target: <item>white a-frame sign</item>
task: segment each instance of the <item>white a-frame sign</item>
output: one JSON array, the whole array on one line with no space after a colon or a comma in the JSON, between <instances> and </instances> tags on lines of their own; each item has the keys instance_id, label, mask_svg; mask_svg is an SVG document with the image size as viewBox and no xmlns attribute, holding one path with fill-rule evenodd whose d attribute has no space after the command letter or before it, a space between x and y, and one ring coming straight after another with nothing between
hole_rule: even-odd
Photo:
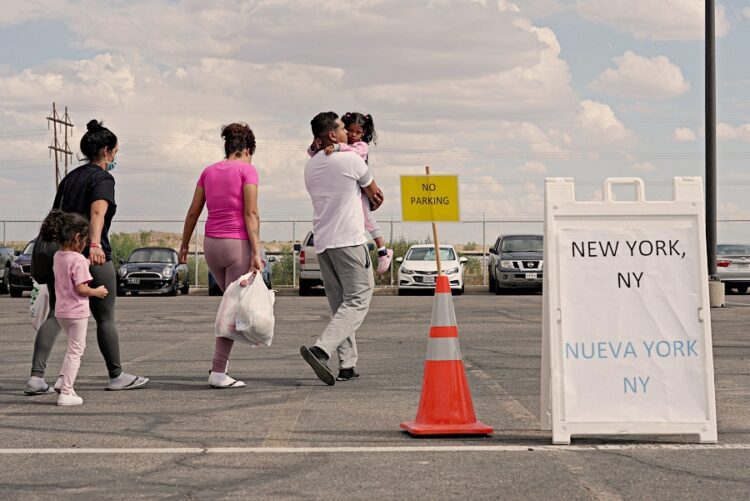
<instances>
[{"instance_id":1,"label":"white a-frame sign","mask_svg":"<svg viewBox=\"0 0 750 501\"><path fill-rule=\"evenodd\" d=\"M544 252L545 256L541 414L542 429L552 430L553 444L569 444L572 436L611 435L651 435L674 434L698 435L701 443L716 443L717 437L702 181L697 177L675 177L673 201L646 201L643 180L636 178L612 178L605 180L603 201L576 202L572 178L549 178L545 184ZM615 200L613 185L624 184L635 188L635 200Z\"/></svg>"}]
</instances>

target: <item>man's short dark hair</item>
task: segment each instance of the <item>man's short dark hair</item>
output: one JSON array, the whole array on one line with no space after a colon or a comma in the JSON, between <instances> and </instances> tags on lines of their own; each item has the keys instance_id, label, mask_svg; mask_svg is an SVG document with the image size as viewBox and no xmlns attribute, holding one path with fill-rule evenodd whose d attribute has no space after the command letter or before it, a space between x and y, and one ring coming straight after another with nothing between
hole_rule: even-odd
<instances>
[{"instance_id":1,"label":"man's short dark hair","mask_svg":"<svg viewBox=\"0 0 750 501\"><path fill-rule=\"evenodd\" d=\"M334 112L330 111L328 112L322 112L316 115L311 121L311 127L314 138L321 138L330 132L337 130L338 125L335 121L340 117Z\"/></svg>"}]
</instances>

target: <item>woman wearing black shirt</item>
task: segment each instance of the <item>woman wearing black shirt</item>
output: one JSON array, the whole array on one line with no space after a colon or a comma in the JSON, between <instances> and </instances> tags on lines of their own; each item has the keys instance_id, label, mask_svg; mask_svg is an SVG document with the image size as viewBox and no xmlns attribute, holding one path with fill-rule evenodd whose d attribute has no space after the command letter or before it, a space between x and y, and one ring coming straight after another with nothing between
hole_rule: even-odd
<instances>
[{"instance_id":1,"label":"woman wearing black shirt","mask_svg":"<svg viewBox=\"0 0 750 501\"><path fill-rule=\"evenodd\" d=\"M92 281L89 285L94 288L103 285L111 292L106 298L90 298L90 308L97 324L97 342L106 364L110 380L106 390L126 390L140 387L149 382L147 378L124 373L121 369L118 332L115 322L116 276L111 260L112 254L108 234L112 219L116 211L114 177L108 172L115 167L118 148L116 136L95 119L87 123L87 131L81 139L81 151L89 163L73 170L60 182L53 206L67 212L78 213L90 219L89 247L83 253L89 259ZM37 333L35 340L31 374L25 392L30 395L46 393L53 391L45 381L44 376L47 362L60 328L54 316L54 283L47 283L50 297L50 314Z\"/></svg>"}]
</instances>

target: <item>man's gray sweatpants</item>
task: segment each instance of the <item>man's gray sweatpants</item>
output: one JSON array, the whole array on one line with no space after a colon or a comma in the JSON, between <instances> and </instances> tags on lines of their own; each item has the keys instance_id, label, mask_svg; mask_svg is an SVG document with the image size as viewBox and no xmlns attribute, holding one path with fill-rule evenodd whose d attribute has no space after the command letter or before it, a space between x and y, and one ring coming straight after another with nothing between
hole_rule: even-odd
<instances>
[{"instance_id":1,"label":"man's gray sweatpants","mask_svg":"<svg viewBox=\"0 0 750 501\"><path fill-rule=\"evenodd\" d=\"M339 357L339 368L344 369L355 367L358 359L355 332L363 322L367 314L374 287L374 280L369 252L365 244L357 246L327 249L318 256L323 283L333 316L330 322L318 339L315 345L331 356L335 349Z\"/></svg>"}]
</instances>

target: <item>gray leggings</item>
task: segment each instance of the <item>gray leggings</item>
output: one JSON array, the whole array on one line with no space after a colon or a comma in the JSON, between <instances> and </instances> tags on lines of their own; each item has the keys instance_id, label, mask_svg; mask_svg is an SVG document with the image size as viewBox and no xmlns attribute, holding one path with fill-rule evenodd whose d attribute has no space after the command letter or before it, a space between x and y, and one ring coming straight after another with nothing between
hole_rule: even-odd
<instances>
[{"instance_id":1,"label":"gray leggings","mask_svg":"<svg viewBox=\"0 0 750 501\"><path fill-rule=\"evenodd\" d=\"M90 265L90 272L93 278L89 285L93 288L104 285L110 293L103 299L93 297L89 299L91 312L97 324L97 343L105 361L110 378L116 378L121 374L122 370L120 362L119 339L115 321L115 303L117 286L114 265L109 261L101 265ZM54 283L48 283L49 295L50 313L38 331L35 339L31 373L32 376L44 377L47 362L60 330L60 326L54 315L55 300Z\"/></svg>"}]
</instances>

